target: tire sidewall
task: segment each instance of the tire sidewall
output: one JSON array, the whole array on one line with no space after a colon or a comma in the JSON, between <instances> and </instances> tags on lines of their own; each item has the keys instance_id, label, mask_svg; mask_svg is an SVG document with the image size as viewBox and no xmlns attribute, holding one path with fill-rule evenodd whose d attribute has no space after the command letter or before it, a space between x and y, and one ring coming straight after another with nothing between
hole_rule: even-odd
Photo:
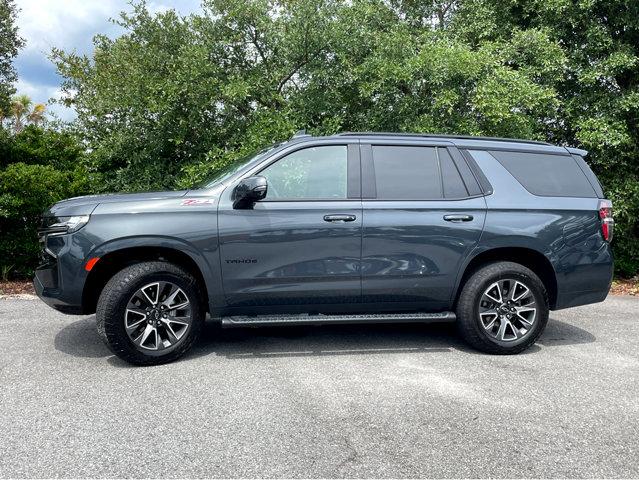
<instances>
[{"instance_id":1,"label":"tire sidewall","mask_svg":"<svg viewBox=\"0 0 639 480\"><path fill-rule=\"evenodd\" d=\"M191 277L184 274L179 274L180 270L167 268L137 274L133 273L120 279L113 277L115 285L107 284L105 291L109 288L118 288L119 292L117 298L106 302L101 323L98 328L107 344L114 353L127 361L137 364L150 364L165 363L179 357L190 348L198 336L203 322L203 308L199 290ZM187 332L178 343L160 351L148 350L143 351L139 350L130 338L125 329L125 313L129 301L136 291L145 285L158 281L169 281L182 289L191 303L192 315L192 321Z\"/></svg>"}]
</instances>

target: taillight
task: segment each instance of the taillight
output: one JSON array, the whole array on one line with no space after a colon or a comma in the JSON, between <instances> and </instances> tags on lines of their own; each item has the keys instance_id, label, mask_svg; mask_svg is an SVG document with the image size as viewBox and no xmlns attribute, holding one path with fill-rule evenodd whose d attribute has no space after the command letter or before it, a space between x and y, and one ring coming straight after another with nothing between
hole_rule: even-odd
<instances>
[{"instance_id":1,"label":"taillight","mask_svg":"<svg viewBox=\"0 0 639 480\"><path fill-rule=\"evenodd\" d=\"M611 242L613 237L614 223L612 212L612 202L609 200L600 200L598 206L601 223L602 234L605 241Z\"/></svg>"}]
</instances>

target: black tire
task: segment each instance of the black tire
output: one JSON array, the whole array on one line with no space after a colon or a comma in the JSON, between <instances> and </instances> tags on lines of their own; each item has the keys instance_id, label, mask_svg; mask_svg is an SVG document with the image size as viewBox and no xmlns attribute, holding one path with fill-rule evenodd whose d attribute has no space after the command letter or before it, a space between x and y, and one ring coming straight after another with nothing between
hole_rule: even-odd
<instances>
[{"instance_id":1,"label":"black tire","mask_svg":"<svg viewBox=\"0 0 639 480\"><path fill-rule=\"evenodd\" d=\"M170 362L182 356L193 346L199 335L204 321L205 311L201 291L192 275L172 263L160 261L153 261L135 264L125 268L112 277L101 292L97 305L96 314L97 331L107 346L115 355L129 363L136 365L156 365ZM146 352L137 347L129 337L125 328L125 316L128 302L135 293L146 284L156 282L170 282L180 288L189 299L191 311L191 323L184 335L171 347L164 350Z\"/></svg>"},{"instance_id":2,"label":"black tire","mask_svg":"<svg viewBox=\"0 0 639 480\"><path fill-rule=\"evenodd\" d=\"M511 262L496 262L484 266L472 274L463 287L456 308L458 330L463 339L475 349L492 354L517 354L528 348L535 343L546 327L549 312L547 291L544 285L536 274L529 269L519 264ZM515 340L501 341L491 336L484 327L479 315L480 303L485 291L495 282L509 279L519 281L529 288L537 306L534 323L523 337Z\"/></svg>"}]
</instances>

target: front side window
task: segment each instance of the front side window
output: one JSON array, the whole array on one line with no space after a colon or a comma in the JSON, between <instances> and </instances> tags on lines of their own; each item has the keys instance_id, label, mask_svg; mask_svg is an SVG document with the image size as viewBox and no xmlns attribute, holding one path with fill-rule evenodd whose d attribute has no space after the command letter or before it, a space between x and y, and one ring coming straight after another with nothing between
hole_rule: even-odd
<instances>
[{"instance_id":1,"label":"front side window","mask_svg":"<svg viewBox=\"0 0 639 480\"><path fill-rule=\"evenodd\" d=\"M267 179L268 185L266 200L311 199L347 199L347 145L331 145L306 148L292 153L270 165L259 173Z\"/></svg>"},{"instance_id":2,"label":"front side window","mask_svg":"<svg viewBox=\"0 0 639 480\"><path fill-rule=\"evenodd\" d=\"M217 184L226 180L244 168L253 163L256 163L264 158L275 149L281 145L281 143L277 144L274 144L250 155L239 158L231 162L215 172L214 175L199 184L195 185L195 188L210 188Z\"/></svg>"}]
</instances>

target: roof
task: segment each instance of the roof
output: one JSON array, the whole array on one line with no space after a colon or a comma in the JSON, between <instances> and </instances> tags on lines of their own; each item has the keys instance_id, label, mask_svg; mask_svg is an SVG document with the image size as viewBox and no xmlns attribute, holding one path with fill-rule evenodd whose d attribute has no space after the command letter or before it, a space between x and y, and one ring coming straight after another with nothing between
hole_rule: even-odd
<instances>
[{"instance_id":1,"label":"roof","mask_svg":"<svg viewBox=\"0 0 639 480\"><path fill-rule=\"evenodd\" d=\"M385 132L345 132L336 134L336 136L371 136L394 137L412 137L425 138L444 139L467 140L472 140L495 141L503 142L524 143L540 145L551 145L550 143L532 140L519 139L515 139L495 137L472 136L462 135L436 134L407 133Z\"/></svg>"},{"instance_id":2,"label":"roof","mask_svg":"<svg viewBox=\"0 0 639 480\"><path fill-rule=\"evenodd\" d=\"M561 146L557 146L549 143L533 140L492 137L438 134L416 133L381 132L345 132L326 137L314 137L309 135L304 132L300 132L290 140L302 141L315 140L325 138L354 137L365 138L374 138L380 140L418 139L449 142L459 148L497 150L533 151L543 153L558 154L567 155L567 149ZM579 154L583 156L588 152L579 149ZM569 149L570 153L576 153L576 149Z\"/></svg>"}]
</instances>

